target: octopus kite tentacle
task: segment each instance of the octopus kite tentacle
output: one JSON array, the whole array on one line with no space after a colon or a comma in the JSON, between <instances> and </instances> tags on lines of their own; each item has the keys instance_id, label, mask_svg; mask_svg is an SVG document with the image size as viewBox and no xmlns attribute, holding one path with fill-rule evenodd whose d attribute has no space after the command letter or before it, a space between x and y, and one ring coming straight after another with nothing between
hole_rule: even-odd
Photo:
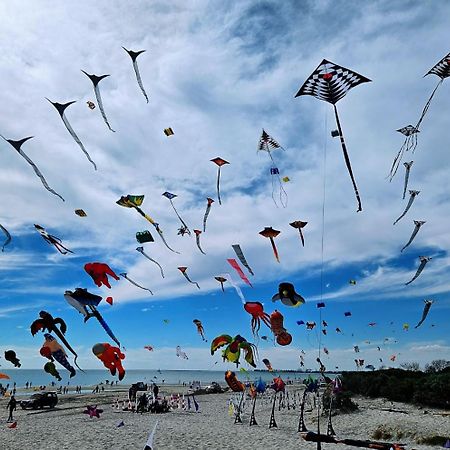
<instances>
[{"instance_id":1,"label":"octopus kite tentacle","mask_svg":"<svg viewBox=\"0 0 450 450\"><path fill-rule=\"evenodd\" d=\"M153 294L153 292L151 290L140 285L133 280L128 277L127 274L128 273L120 273L119 275L126 279L128 281L135 286L143 290L149 291L152 296Z\"/></svg>"},{"instance_id":2,"label":"octopus kite tentacle","mask_svg":"<svg viewBox=\"0 0 450 450\"><path fill-rule=\"evenodd\" d=\"M394 225L402 219L406 214L412 205L416 197L420 192L420 191L413 190L409 190L410 197L407 205L403 213L397 218L393 224Z\"/></svg>"},{"instance_id":3,"label":"octopus kite tentacle","mask_svg":"<svg viewBox=\"0 0 450 450\"><path fill-rule=\"evenodd\" d=\"M402 253L404 249L405 249L411 244L421 227L423 225L427 222L425 221L418 221L414 220L415 227L411 235L409 240L404 246L401 250Z\"/></svg>"},{"instance_id":4,"label":"octopus kite tentacle","mask_svg":"<svg viewBox=\"0 0 450 450\"><path fill-rule=\"evenodd\" d=\"M411 162L404 162L403 164L406 170L405 172L404 187L403 194L402 198L405 199L406 193L407 188L409 179L410 171L413 164L413 161L409 161Z\"/></svg>"},{"instance_id":5,"label":"octopus kite tentacle","mask_svg":"<svg viewBox=\"0 0 450 450\"><path fill-rule=\"evenodd\" d=\"M132 61L133 66L138 84L148 104L149 100L143 85L139 70L139 68L137 62L137 57L141 54L145 52L147 50L141 50L136 52L131 50L129 50L122 46L122 47L129 55Z\"/></svg>"},{"instance_id":6,"label":"octopus kite tentacle","mask_svg":"<svg viewBox=\"0 0 450 450\"><path fill-rule=\"evenodd\" d=\"M156 264L159 268L161 273L162 278L165 278L162 266L155 260L147 255L145 252L143 247L137 247L136 250L141 253L141 254L152 262Z\"/></svg>"},{"instance_id":7,"label":"octopus kite tentacle","mask_svg":"<svg viewBox=\"0 0 450 450\"><path fill-rule=\"evenodd\" d=\"M5 235L6 239L5 240L3 243L1 251L4 252L5 247L10 244L10 243L12 239L11 235L7 229L2 225L0 223L0 228Z\"/></svg>"},{"instance_id":8,"label":"octopus kite tentacle","mask_svg":"<svg viewBox=\"0 0 450 450\"><path fill-rule=\"evenodd\" d=\"M419 256L420 262L420 264L414 276L409 282L405 283L405 285L409 285L410 284L418 278L421 273L424 269L426 265L432 258L430 257L423 256Z\"/></svg>"}]
</instances>

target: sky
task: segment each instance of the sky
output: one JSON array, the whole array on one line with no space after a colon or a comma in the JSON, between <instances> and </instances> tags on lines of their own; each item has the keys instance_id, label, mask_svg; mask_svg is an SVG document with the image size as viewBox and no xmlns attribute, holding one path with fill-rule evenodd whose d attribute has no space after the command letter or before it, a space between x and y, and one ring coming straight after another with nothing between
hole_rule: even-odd
<instances>
[{"instance_id":1,"label":"sky","mask_svg":"<svg viewBox=\"0 0 450 450\"><path fill-rule=\"evenodd\" d=\"M414 160L408 187L421 191L407 215L393 227L408 202L402 199L404 166L390 183L385 177L404 138L396 129L416 122L439 78L423 75L450 51L447 43L450 3L410 1L238 1L80 1L75 4L25 0L1 3L0 55L1 91L0 133L10 140L35 136L21 147L43 173L50 186L65 198L65 203L45 189L25 160L6 141L0 141L0 223L11 232L12 241L0 255L0 352L14 348L24 368L41 368L46 361L39 355L43 334L31 335L29 327L42 309L64 319L68 326L66 337L79 354L79 365L90 370L103 367L90 350L96 342L111 342L95 318L83 324L83 317L64 300L63 293L81 286L102 297L113 296L113 306L103 301L98 308L126 350L125 369L226 369L232 366L221 361L220 350L211 356L210 341L219 334L241 335L258 345L260 360L267 357L275 368L299 368L301 350L305 351L305 368L317 369L318 346L330 352L320 357L327 368L353 369L356 356L369 364L395 367L414 360L423 366L434 359L450 358L448 320L450 312L449 199L449 84L442 82L421 125L416 152L405 155L405 161ZM337 105L355 177L362 197L363 211L358 213L339 140L329 135L336 127L332 106L309 96L293 97L323 58L358 72L373 81L353 88ZM260 301L269 314L277 308L294 340L289 347L275 346L269 329L262 323L260 333L269 337L267 341L252 337L249 316L234 288L226 281L224 294L214 276L223 274L240 286L247 301ZM282 177L286 176L287 207L274 205L270 155L256 149L263 128L284 147L271 152ZM152 291L154 295L127 282L112 280L112 289L97 288L83 268L87 262L102 262ZM169 252L149 223L135 211L118 206L115 201L126 194L145 195L142 209L159 223L169 245L179 253ZM203 255L196 246L195 236L177 236L180 221L162 192L176 193L173 203L190 229L202 229L207 197L215 198L201 242ZM68 120L99 168L96 172L45 98L60 102L77 101L65 111ZM291 282L307 302L295 309L270 301L282 281ZM231 245L239 243L255 275L249 275L253 288L243 284L226 260L236 257ZM96 101L90 80L82 72L111 75L99 84L106 114L115 134L106 127L98 107L91 111L85 102ZM135 233L149 229L156 241L144 244L146 253L164 267L164 280L157 266L137 252ZM41 238L32 225L38 223L75 253L63 256ZM121 47L145 51L137 60L149 103L139 89L130 58ZM276 240L281 262L275 261L269 240L258 234L266 226L282 231ZM221 206L216 193L217 166L209 160L219 156L231 164L221 167ZM413 220L426 220L411 246L400 252L414 228ZM419 329L413 329L421 317L425 298L434 300L429 316ZM306 220L304 248L290 221ZM418 279L409 285L423 254L432 258ZM209 342L203 342L192 320L201 319ZM187 266L190 278L200 284L199 290L181 275L178 266ZM299 320L319 323L314 331L306 331ZM175 356L177 344L189 355L188 361ZM327 335L321 334L320 317L328 323ZM167 138L162 130L171 126L175 134ZM73 210L84 209L88 217L78 217ZM0 370L11 365L2 358Z\"/></svg>"}]
</instances>

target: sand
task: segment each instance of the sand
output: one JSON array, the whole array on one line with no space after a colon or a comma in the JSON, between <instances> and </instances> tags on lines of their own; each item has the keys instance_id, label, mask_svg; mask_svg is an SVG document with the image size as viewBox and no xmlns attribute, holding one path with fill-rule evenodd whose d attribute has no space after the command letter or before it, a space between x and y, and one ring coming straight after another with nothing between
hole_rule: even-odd
<instances>
[{"instance_id":1,"label":"sand","mask_svg":"<svg viewBox=\"0 0 450 450\"><path fill-rule=\"evenodd\" d=\"M257 426L249 427L251 402L247 401L242 424L234 425L234 418L229 415L229 393L196 396L201 413L178 410L165 414L140 414L115 410L112 406L113 400L119 395L122 400L127 394L107 391L100 394L60 395L57 408L34 411L18 409L15 415L19 424L16 429L8 429L6 422L7 415L6 406L7 399L0 399L0 449L5 450L27 449L54 450L116 450L143 449L149 432L158 420L154 443L154 449L175 450L189 450L210 449L231 450L270 449L283 450L303 448L315 449L317 444L304 442L297 432L299 410L276 409L277 428L268 429L271 407L269 401L258 400L256 411ZM382 427L383 431L392 435L392 440L407 444L407 448L420 450L440 448L436 446L417 444L421 437L430 437L435 435L450 436L450 417L440 414L444 411L418 409L414 406L388 402L381 399L374 400L356 397L359 408L358 412L333 417L333 426L339 437L370 439L377 428ZM104 411L100 419L92 418L82 413L87 404L98 404ZM306 424L313 432L316 427L316 410L305 415ZM323 444L322 448L338 450L353 448L343 445ZM183 387L165 388L164 392L183 392ZM387 408L405 411L409 414L382 411ZM322 432L326 432L326 417L320 420ZM126 423L122 428L116 425L122 420ZM290 393L299 388L289 387Z\"/></svg>"}]
</instances>

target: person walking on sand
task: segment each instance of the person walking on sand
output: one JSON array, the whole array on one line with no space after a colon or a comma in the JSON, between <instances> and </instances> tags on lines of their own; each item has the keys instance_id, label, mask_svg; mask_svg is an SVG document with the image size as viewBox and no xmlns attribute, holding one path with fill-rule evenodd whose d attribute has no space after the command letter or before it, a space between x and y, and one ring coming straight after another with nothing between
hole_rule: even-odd
<instances>
[{"instance_id":1,"label":"person walking on sand","mask_svg":"<svg viewBox=\"0 0 450 450\"><path fill-rule=\"evenodd\" d=\"M17 404L17 402L14 396L15 395L12 395L6 407L8 409L9 407L9 416L7 422L12 422L14 421L13 416L13 411L16 410Z\"/></svg>"},{"instance_id":2,"label":"person walking on sand","mask_svg":"<svg viewBox=\"0 0 450 450\"><path fill-rule=\"evenodd\" d=\"M153 392L155 400L158 398L159 388L154 382L153 384Z\"/></svg>"}]
</instances>

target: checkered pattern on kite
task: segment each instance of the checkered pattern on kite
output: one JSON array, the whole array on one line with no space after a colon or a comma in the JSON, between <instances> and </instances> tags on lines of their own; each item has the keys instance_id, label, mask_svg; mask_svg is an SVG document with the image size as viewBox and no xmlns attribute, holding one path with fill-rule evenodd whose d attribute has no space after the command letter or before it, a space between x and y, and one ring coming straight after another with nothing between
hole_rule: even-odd
<instances>
[{"instance_id":1,"label":"checkered pattern on kite","mask_svg":"<svg viewBox=\"0 0 450 450\"><path fill-rule=\"evenodd\" d=\"M426 75L433 74L434 74L438 76L442 79L444 79L448 77L450 77L450 53L449 53L431 69L430 70Z\"/></svg>"},{"instance_id":2,"label":"checkered pattern on kite","mask_svg":"<svg viewBox=\"0 0 450 450\"><path fill-rule=\"evenodd\" d=\"M334 105L345 96L350 89L362 83L370 82L371 80L361 75L346 68L337 65L324 59L321 63L305 82L295 96L296 97L303 95L311 95L319 99L330 103Z\"/></svg>"},{"instance_id":3,"label":"checkered pattern on kite","mask_svg":"<svg viewBox=\"0 0 450 450\"><path fill-rule=\"evenodd\" d=\"M395 130L406 136L410 136L412 135L420 132L417 128L412 125L409 125L402 128Z\"/></svg>"},{"instance_id":4,"label":"checkered pattern on kite","mask_svg":"<svg viewBox=\"0 0 450 450\"><path fill-rule=\"evenodd\" d=\"M283 149L283 147L272 137L271 137L263 128L261 137L258 144L258 150L261 151L270 151L270 149L276 149L280 148Z\"/></svg>"}]
</instances>

